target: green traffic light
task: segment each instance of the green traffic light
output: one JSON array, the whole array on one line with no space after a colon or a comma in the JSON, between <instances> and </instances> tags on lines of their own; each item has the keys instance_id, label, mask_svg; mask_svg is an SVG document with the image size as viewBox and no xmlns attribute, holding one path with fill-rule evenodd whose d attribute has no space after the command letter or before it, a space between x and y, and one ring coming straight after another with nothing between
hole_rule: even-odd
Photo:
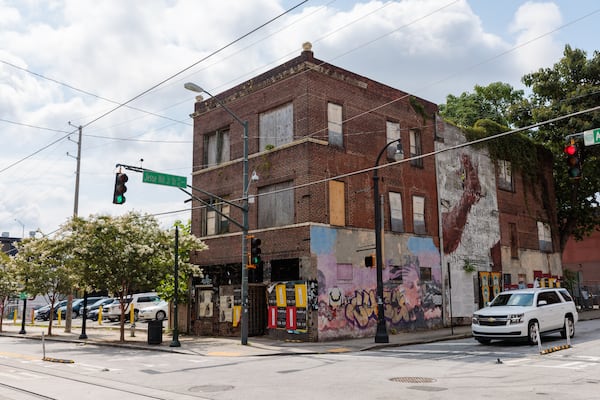
<instances>
[{"instance_id":1,"label":"green traffic light","mask_svg":"<svg viewBox=\"0 0 600 400\"><path fill-rule=\"evenodd\" d=\"M117 195L116 198L116 204L121 204L125 203L125 197L122 195Z\"/></svg>"}]
</instances>

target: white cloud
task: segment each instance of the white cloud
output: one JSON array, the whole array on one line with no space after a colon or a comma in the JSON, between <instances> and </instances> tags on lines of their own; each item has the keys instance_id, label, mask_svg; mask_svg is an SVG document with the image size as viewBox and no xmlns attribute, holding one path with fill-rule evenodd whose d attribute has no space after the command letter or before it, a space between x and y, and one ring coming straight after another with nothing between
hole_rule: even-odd
<instances>
[{"instance_id":1,"label":"white cloud","mask_svg":"<svg viewBox=\"0 0 600 400\"><path fill-rule=\"evenodd\" d=\"M183 81L194 81L215 94L299 55L303 41L311 41L316 58L435 102L444 102L446 95L471 91L474 85L503 80L518 87L521 75L558 60L565 42L577 46L575 38L566 39L562 30L528 44L518 51L508 51L561 25L564 13L577 9L567 0L506 6L515 2L487 2L485 7L495 7L513 23L502 34L488 30L489 21L476 14L471 6L476 0L323 1L313 0L129 104L185 123L178 123L124 107L84 127L79 214L121 213L131 209L155 213L186 208L185 197L179 190L143 184L139 174L131 173L126 205L111 205L115 163L138 165L141 157L145 167L189 177L192 167L192 144L165 144L164 140L189 141L193 138L190 118L196 94L183 90ZM284 11L293 2L282 0L174 1L108 0L97 2L75 0L0 2L0 60L121 103L203 58ZM54 230L72 214L75 161L65 153L76 154L77 145L66 139L31 157L32 153L65 134L0 122L0 191L13 194L0 200L0 231L21 232L17 218L29 229ZM76 130L67 124L85 125L115 108L115 104L79 92L0 62L0 119L64 131ZM153 143L109 140L88 135L157 141ZM160 216L164 224L190 215ZM31 155L26 161L2 172L8 165ZM582 0L586 7L595 7L591 1Z\"/></svg>"}]
</instances>

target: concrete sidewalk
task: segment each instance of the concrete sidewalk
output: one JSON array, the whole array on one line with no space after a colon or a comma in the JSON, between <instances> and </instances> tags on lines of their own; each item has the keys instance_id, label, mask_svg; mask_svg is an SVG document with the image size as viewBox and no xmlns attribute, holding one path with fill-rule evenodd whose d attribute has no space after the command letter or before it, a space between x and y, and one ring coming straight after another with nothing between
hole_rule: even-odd
<instances>
[{"instance_id":1,"label":"concrete sidewalk","mask_svg":"<svg viewBox=\"0 0 600 400\"><path fill-rule=\"evenodd\" d=\"M301 342L278 341L261 336L249 337L247 345L242 345L240 338L193 336L179 334L178 339L179 346L174 346L172 332L163 332L161 344L148 344L147 324L138 324L133 337L128 324L125 330L125 342L119 342L120 332L118 327L106 325L98 326L86 326L87 339L79 339L81 332L81 320L74 320L71 333L64 333L64 326L52 326L53 336L47 337L47 324L25 325L26 334L20 334L21 324L16 324L11 320L4 320L0 336L7 336L41 340L43 334L46 341L64 341L109 346L113 346L207 356L263 356L355 352L375 349L466 338L471 336L471 325L411 332L400 332L396 334L389 334L389 343L374 343L374 337L313 343ZM579 320L600 319L600 309L579 312Z\"/></svg>"}]
</instances>

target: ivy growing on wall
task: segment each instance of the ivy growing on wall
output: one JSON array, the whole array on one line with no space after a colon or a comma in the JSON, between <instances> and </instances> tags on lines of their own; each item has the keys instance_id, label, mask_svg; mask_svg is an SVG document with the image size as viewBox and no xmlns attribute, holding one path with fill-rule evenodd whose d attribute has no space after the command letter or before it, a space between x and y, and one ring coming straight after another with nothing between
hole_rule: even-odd
<instances>
[{"instance_id":1,"label":"ivy growing on wall","mask_svg":"<svg viewBox=\"0 0 600 400\"><path fill-rule=\"evenodd\" d=\"M538 145L536 144L524 134L519 132L477 144L475 146L480 148L484 146L488 149L491 159L495 162L499 160L505 160L509 161L516 171L521 173L525 182L532 183L537 181L538 171L539 167L538 162ZM499 124L489 119L482 119L477 121L472 128L465 128L465 132L466 138L470 141L484 138L508 131L508 127Z\"/></svg>"}]
</instances>

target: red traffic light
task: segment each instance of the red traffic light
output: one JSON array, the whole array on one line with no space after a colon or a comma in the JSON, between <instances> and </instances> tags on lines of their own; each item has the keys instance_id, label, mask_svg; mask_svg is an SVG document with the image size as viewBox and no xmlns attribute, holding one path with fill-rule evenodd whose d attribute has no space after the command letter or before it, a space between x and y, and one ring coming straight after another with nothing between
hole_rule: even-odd
<instances>
[{"instance_id":1,"label":"red traffic light","mask_svg":"<svg viewBox=\"0 0 600 400\"><path fill-rule=\"evenodd\" d=\"M575 155L577 151L577 147L573 144L570 144L564 147L564 153L570 156Z\"/></svg>"}]
</instances>

